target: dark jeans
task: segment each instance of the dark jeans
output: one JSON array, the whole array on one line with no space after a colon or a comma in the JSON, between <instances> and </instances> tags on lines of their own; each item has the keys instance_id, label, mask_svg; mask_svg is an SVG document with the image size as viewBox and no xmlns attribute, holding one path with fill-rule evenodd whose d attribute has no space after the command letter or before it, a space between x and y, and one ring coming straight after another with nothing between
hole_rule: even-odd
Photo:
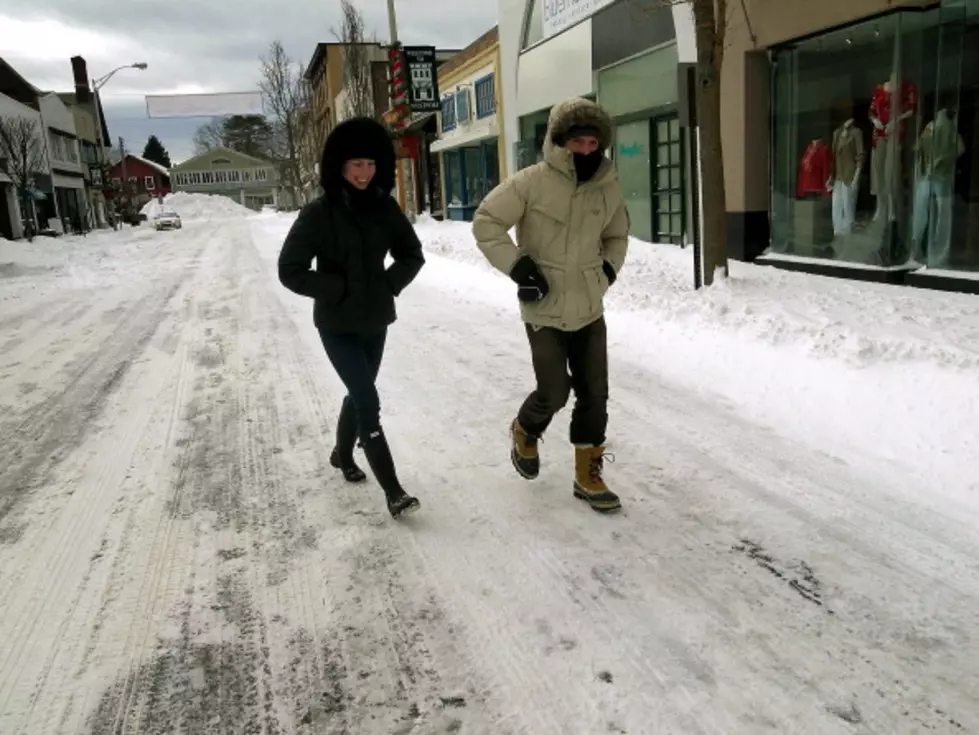
<instances>
[{"instance_id":1,"label":"dark jeans","mask_svg":"<svg viewBox=\"0 0 979 735\"><path fill-rule=\"evenodd\" d=\"M383 356L386 339L386 329L372 334L358 334L336 333L319 330L322 343L329 359L348 392L344 404L352 403L356 417L357 432L362 442L373 433L380 431L380 400L375 384Z\"/></svg>"},{"instance_id":2,"label":"dark jeans","mask_svg":"<svg viewBox=\"0 0 979 735\"><path fill-rule=\"evenodd\" d=\"M577 331L569 332L548 328L526 327L530 345L537 386L520 408L518 419L522 427L531 434L540 435L547 429L556 412L565 406L573 389L575 396L570 428L570 441L577 445L601 445L605 442L608 417L607 413L608 389L607 331L604 317Z\"/></svg>"}]
</instances>

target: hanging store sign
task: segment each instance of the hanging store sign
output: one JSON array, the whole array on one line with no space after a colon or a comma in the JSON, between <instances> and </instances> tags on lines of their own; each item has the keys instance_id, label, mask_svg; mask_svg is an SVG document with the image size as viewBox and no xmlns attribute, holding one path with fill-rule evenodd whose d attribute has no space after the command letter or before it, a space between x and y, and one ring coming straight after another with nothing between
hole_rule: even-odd
<instances>
[{"instance_id":1,"label":"hanging store sign","mask_svg":"<svg viewBox=\"0 0 979 735\"><path fill-rule=\"evenodd\" d=\"M589 17L605 7L612 4L615 0L543 0L544 4L543 15L543 38L548 38L568 28Z\"/></svg>"},{"instance_id":2,"label":"hanging store sign","mask_svg":"<svg viewBox=\"0 0 979 735\"><path fill-rule=\"evenodd\" d=\"M405 64L407 68L407 79L409 92L408 101L411 113L428 112L437 112L441 110L438 86L436 54L435 46L405 46L402 50Z\"/></svg>"}]
</instances>

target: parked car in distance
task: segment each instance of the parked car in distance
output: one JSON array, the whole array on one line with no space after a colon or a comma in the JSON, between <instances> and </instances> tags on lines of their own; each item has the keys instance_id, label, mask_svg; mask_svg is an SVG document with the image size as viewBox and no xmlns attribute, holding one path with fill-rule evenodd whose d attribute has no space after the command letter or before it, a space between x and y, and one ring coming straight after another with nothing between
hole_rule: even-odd
<instances>
[{"instance_id":1,"label":"parked car in distance","mask_svg":"<svg viewBox=\"0 0 979 735\"><path fill-rule=\"evenodd\" d=\"M182 223L178 213L173 210L161 210L154 218L154 225L157 231L168 229L182 229Z\"/></svg>"}]
</instances>

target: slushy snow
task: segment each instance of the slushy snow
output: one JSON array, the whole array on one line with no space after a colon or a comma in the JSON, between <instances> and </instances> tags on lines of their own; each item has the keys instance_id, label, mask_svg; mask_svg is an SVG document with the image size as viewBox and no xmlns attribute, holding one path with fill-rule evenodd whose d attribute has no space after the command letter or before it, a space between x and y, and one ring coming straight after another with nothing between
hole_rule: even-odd
<instances>
[{"instance_id":1,"label":"slushy snow","mask_svg":"<svg viewBox=\"0 0 979 735\"><path fill-rule=\"evenodd\" d=\"M733 262L729 281L694 293L689 250L636 242L608 301L611 373L609 482L625 502L618 517L600 517L572 497L566 410L542 442L543 476L531 484L514 475L507 453L507 425L533 382L513 284L486 265L465 224L418 220L429 263L399 300L379 383L386 427L403 482L423 502L422 512L402 523L391 521L376 483L347 486L327 462L343 390L327 362L311 319L311 303L278 284L275 258L295 215L256 214L215 198L173 195L186 227L160 234L147 226L0 247L0 733L389 733L743 735L767 732L823 735L979 732L979 506L977 430L979 298L819 278Z\"/></svg>"}]
</instances>

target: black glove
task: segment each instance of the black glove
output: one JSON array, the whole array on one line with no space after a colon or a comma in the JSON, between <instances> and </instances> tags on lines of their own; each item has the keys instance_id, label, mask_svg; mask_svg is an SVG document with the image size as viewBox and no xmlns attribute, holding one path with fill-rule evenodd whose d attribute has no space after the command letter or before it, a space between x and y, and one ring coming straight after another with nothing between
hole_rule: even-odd
<instances>
[{"instance_id":1,"label":"black glove","mask_svg":"<svg viewBox=\"0 0 979 735\"><path fill-rule=\"evenodd\" d=\"M607 261L603 261L602 269L608 281L610 287L613 285L617 277L617 275L612 265Z\"/></svg>"},{"instance_id":2,"label":"black glove","mask_svg":"<svg viewBox=\"0 0 979 735\"><path fill-rule=\"evenodd\" d=\"M510 277L518 286L518 297L521 301L529 303L540 301L547 296L549 289L546 279L533 259L525 255L516 261L510 271Z\"/></svg>"}]
</instances>

